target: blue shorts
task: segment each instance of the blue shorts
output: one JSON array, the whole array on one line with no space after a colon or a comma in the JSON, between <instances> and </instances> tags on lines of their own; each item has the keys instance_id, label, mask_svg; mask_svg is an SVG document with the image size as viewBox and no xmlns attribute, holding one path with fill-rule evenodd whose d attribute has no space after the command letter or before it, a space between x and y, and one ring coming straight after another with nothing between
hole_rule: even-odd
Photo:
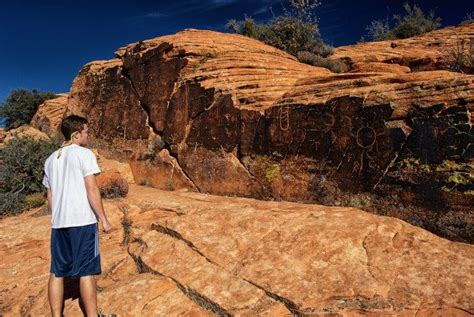
<instances>
[{"instance_id":1,"label":"blue shorts","mask_svg":"<svg viewBox=\"0 0 474 317\"><path fill-rule=\"evenodd\" d=\"M78 278L82 276L101 274L101 269L99 247L98 223L95 223L87 225L74 227L58 228L51 228L51 261L50 272L55 274L56 277L67 277Z\"/></svg>"}]
</instances>

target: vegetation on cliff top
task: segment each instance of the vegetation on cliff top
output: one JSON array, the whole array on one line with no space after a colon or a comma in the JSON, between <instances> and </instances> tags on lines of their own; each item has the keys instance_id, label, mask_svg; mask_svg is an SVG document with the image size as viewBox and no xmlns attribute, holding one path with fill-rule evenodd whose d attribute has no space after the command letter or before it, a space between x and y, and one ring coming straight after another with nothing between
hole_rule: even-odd
<instances>
[{"instance_id":1,"label":"vegetation on cliff top","mask_svg":"<svg viewBox=\"0 0 474 317\"><path fill-rule=\"evenodd\" d=\"M322 4L319 0L288 0L290 8L284 8L282 15L273 17L269 22L263 23L258 23L251 17L246 16L244 20L237 20L233 19L228 21L227 26L232 32L238 33L261 41L277 48L283 50L296 57L302 62L316 66L320 66L325 67L335 72L342 72L346 70L345 65L339 61L333 61L326 58L333 53L334 48L323 41L319 28L319 20L315 13L315 9Z\"/></svg>"},{"instance_id":2,"label":"vegetation on cliff top","mask_svg":"<svg viewBox=\"0 0 474 317\"><path fill-rule=\"evenodd\" d=\"M16 128L24 124L29 124L38 108L43 102L57 96L52 92L47 92L39 91L35 89L31 90L19 88L10 92L5 101L0 104L0 117L5 117L5 130L8 130Z\"/></svg>"},{"instance_id":3,"label":"vegetation on cliff top","mask_svg":"<svg viewBox=\"0 0 474 317\"><path fill-rule=\"evenodd\" d=\"M368 35L371 40L376 41L403 39L429 32L438 29L441 25L441 17L436 17L433 10L427 14L416 4L412 7L409 3L405 3L403 7L405 12L404 15L394 15L391 22L388 17L384 20L373 20L367 27Z\"/></svg>"}]
</instances>

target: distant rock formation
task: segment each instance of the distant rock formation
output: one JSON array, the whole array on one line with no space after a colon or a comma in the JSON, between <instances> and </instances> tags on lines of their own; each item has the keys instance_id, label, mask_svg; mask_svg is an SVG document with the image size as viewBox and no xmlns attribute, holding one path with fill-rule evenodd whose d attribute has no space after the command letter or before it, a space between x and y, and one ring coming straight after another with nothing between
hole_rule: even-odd
<instances>
[{"instance_id":1,"label":"distant rock formation","mask_svg":"<svg viewBox=\"0 0 474 317\"><path fill-rule=\"evenodd\" d=\"M474 76L446 70L451 47L458 41L473 39L474 24L444 29L411 39L360 44L338 48L331 58L343 60L351 68L349 73L335 74L326 69L299 63L293 56L250 38L239 35L189 29L175 34L130 44L118 50L114 59L86 64L73 82L68 98L66 114L80 114L88 117L99 148L110 157L130 161L136 183L167 189L185 188L205 193L332 204L341 204L341 193L371 193L387 199L387 203L374 208L379 212L401 201L437 211L437 222L429 225L412 210L394 214L413 223L425 223L424 227L456 226L451 217L460 217L464 232L459 234L468 240L474 238L471 208L474 203L474 134L472 128L472 114L474 110Z\"/></svg>"},{"instance_id":2,"label":"distant rock formation","mask_svg":"<svg viewBox=\"0 0 474 317\"><path fill-rule=\"evenodd\" d=\"M56 135L60 134L60 124L66 110L68 94L62 93L64 94L57 94L56 98L51 99L47 100L39 106L37 111L33 117L30 124L34 127L43 132L49 135Z\"/></svg>"}]
</instances>

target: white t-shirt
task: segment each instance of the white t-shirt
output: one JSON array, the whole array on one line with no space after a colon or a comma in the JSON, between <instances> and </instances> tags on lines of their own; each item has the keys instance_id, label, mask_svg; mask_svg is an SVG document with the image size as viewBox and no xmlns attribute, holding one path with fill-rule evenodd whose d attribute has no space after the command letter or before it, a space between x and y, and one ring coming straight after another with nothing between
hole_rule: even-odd
<instances>
[{"instance_id":1,"label":"white t-shirt","mask_svg":"<svg viewBox=\"0 0 474 317\"><path fill-rule=\"evenodd\" d=\"M46 160L44 166L44 170L43 185L51 190L52 194L52 219L51 217L52 228L57 228L81 226L98 222L98 218L89 202L85 185L84 177L93 174L97 174L101 172L95 154L89 149L76 144L72 144L63 147L59 158L57 158L58 150L52 153Z\"/></svg>"}]
</instances>

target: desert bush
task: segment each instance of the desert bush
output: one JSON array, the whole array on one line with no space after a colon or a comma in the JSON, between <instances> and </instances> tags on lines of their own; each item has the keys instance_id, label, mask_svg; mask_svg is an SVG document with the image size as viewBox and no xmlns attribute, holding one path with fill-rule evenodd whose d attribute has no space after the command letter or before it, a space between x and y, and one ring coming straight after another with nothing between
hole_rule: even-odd
<instances>
[{"instance_id":1,"label":"desert bush","mask_svg":"<svg viewBox=\"0 0 474 317\"><path fill-rule=\"evenodd\" d=\"M334 49L333 47L324 43L319 30L318 19L313 10L320 5L320 1L302 0L289 0L290 9L284 8L284 14L280 16L276 16L266 23L257 23L252 17L246 17L242 22L234 19L228 21L227 28L233 32L241 34L261 41L267 44L282 50L298 58L300 52L308 52L322 58L326 58L333 53ZM331 61L319 61L317 66L336 68ZM300 62L311 64L311 59L303 58ZM308 53L303 53L304 58Z\"/></svg>"},{"instance_id":2,"label":"desert bush","mask_svg":"<svg viewBox=\"0 0 474 317\"><path fill-rule=\"evenodd\" d=\"M392 34L390 32L390 27L388 21L389 20L375 20L370 23L366 28L368 32L368 37L374 41L381 41L385 40L392 39L394 38ZM365 36L364 39L365 41Z\"/></svg>"},{"instance_id":3,"label":"desert bush","mask_svg":"<svg viewBox=\"0 0 474 317\"><path fill-rule=\"evenodd\" d=\"M307 51L300 51L297 55L299 61L303 63L309 64L314 66L318 66L326 68L336 73L340 73L348 71L348 66L344 63L338 60L332 60L328 59Z\"/></svg>"},{"instance_id":4,"label":"desert bush","mask_svg":"<svg viewBox=\"0 0 474 317\"><path fill-rule=\"evenodd\" d=\"M447 212L447 213L436 218L434 223L435 228L434 232L439 235L455 241L460 241L470 243L472 244L474 241L474 225L470 219L471 215L467 214L461 214L453 212Z\"/></svg>"},{"instance_id":5,"label":"desert bush","mask_svg":"<svg viewBox=\"0 0 474 317\"><path fill-rule=\"evenodd\" d=\"M474 12L471 12L467 14L463 19L460 24L461 25L465 25L471 23L473 23L474 21Z\"/></svg>"},{"instance_id":6,"label":"desert bush","mask_svg":"<svg viewBox=\"0 0 474 317\"><path fill-rule=\"evenodd\" d=\"M34 208L42 206L46 201L46 198L44 194L45 193L39 192L36 193L30 194L24 197L24 205L26 209Z\"/></svg>"},{"instance_id":7,"label":"desert bush","mask_svg":"<svg viewBox=\"0 0 474 317\"><path fill-rule=\"evenodd\" d=\"M452 70L458 72L469 74L474 74L474 40L461 40L457 42L456 47L449 51L448 67Z\"/></svg>"},{"instance_id":8,"label":"desert bush","mask_svg":"<svg viewBox=\"0 0 474 317\"><path fill-rule=\"evenodd\" d=\"M58 139L41 139L37 140L30 136L23 136L19 137L15 137L8 141L3 148L0 148L0 162L1 166L0 175L0 215L15 214L33 206L37 206L39 203L38 195L28 196L34 194L40 194L44 195L45 189L42 183L44 162L51 153L58 148L60 144Z\"/></svg>"},{"instance_id":9,"label":"desert bush","mask_svg":"<svg viewBox=\"0 0 474 317\"><path fill-rule=\"evenodd\" d=\"M310 51L314 53L324 55L325 57L332 53L332 48L324 44L321 38L317 24L304 21L297 17L291 16L280 16L273 18L270 22L258 24L255 20L250 17L246 17L243 21L230 20L227 25L230 30L261 41L267 44L285 51L294 56L300 51Z\"/></svg>"},{"instance_id":10,"label":"desert bush","mask_svg":"<svg viewBox=\"0 0 474 317\"><path fill-rule=\"evenodd\" d=\"M16 89L10 93L3 103L0 104L0 117L5 117L5 130L16 128L23 124L29 124L37 110L39 105L43 103L44 101L55 97L56 95L51 92L43 92L33 89L34 90L20 89Z\"/></svg>"},{"instance_id":11,"label":"desert bush","mask_svg":"<svg viewBox=\"0 0 474 317\"><path fill-rule=\"evenodd\" d=\"M128 184L126 180L122 178L111 178L99 186L100 193L103 198L109 198L107 199L113 198L126 197L128 193L129 188Z\"/></svg>"},{"instance_id":12,"label":"desert bush","mask_svg":"<svg viewBox=\"0 0 474 317\"><path fill-rule=\"evenodd\" d=\"M438 29L441 25L441 18L435 16L435 12L431 10L429 14L425 14L422 9L415 4L412 8L408 3L405 3L403 7L405 11L405 15L393 15L394 24L391 28L388 19L384 20L376 20L371 22L367 27L368 35L372 40L377 41L398 39L402 39L411 37L432 31Z\"/></svg>"}]
</instances>

